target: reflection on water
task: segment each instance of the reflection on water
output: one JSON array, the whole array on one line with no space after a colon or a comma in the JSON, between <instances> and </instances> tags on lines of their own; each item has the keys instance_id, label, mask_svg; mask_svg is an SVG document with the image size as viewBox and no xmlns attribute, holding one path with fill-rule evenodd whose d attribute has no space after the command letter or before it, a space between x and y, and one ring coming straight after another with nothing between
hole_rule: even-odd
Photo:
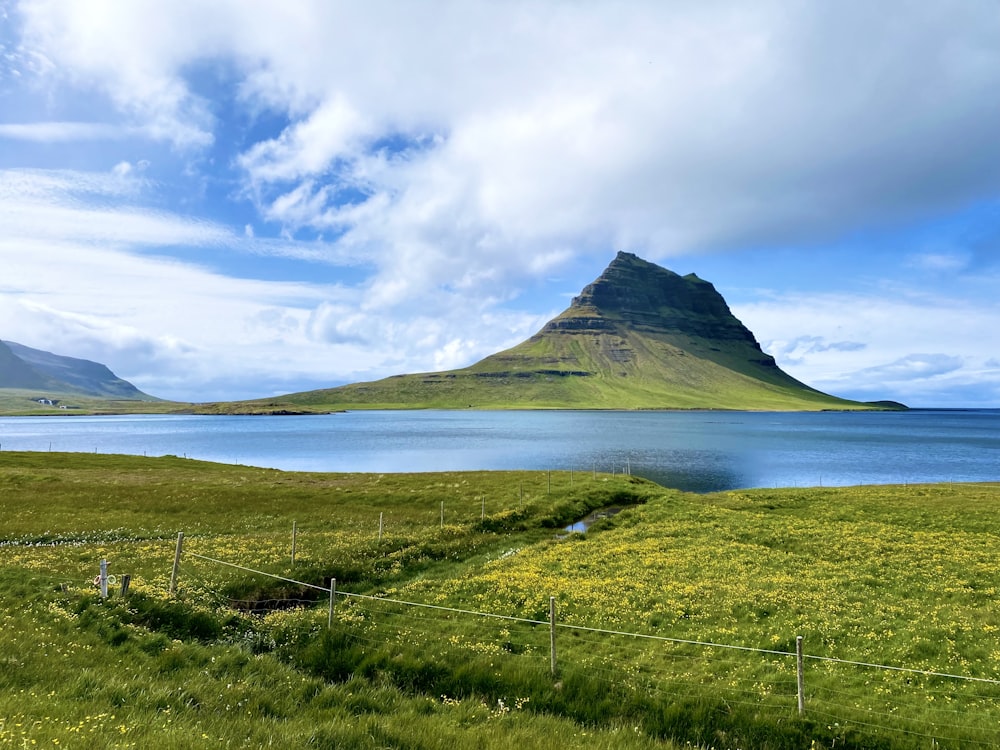
<instances>
[{"instance_id":1,"label":"reflection on water","mask_svg":"<svg viewBox=\"0 0 1000 750\"><path fill-rule=\"evenodd\" d=\"M593 512L583 519L567 526L563 529L568 532L583 533L587 531L591 525L600 520L612 517L616 515L624 509L616 506L600 509Z\"/></svg>"},{"instance_id":2,"label":"reflection on water","mask_svg":"<svg viewBox=\"0 0 1000 750\"><path fill-rule=\"evenodd\" d=\"M360 412L303 417L209 417L170 415L103 417L68 416L0 418L0 450L69 451L179 456L300 471L377 472L487 470L564 470L634 474L683 490L703 492L749 487L842 485L955 481L997 481L1000 477L1000 413L992 410L860 413L626 412L557 411L476 412L468 411Z\"/></svg>"}]
</instances>

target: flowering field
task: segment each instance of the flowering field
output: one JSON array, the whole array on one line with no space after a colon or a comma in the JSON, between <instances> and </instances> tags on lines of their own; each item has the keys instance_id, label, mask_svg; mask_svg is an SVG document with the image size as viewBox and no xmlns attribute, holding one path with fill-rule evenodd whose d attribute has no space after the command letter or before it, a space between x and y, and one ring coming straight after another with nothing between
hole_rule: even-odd
<instances>
[{"instance_id":1,"label":"flowering field","mask_svg":"<svg viewBox=\"0 0 1000 750\"><path fill-rule=\"evenodd\" d=\"M1000 617L996 609L1000 486L991 484L754 490L699 496L667 490L633 478L545 472L393 475L296 474L169 459L0 453L0 597L0 746L143 747L265 746L453 747L719 747L990 747L1000 744ZM98 598L92 580L103 557L116 579L131 574L130 597ZM625 508L581 534L566 533L561 526L607 504ZM186 532L177 594L168 594L177 531ZM796 637L803 643L804 713L797 712ZM556 606L555 665L551 664L550 597ZM331 621L325 589L333 578L339 593Z\"/></svg>"},{"instance_id":2,"label":"flowering field","mask_svg":"<svg viewBox=\"0 0 1000 750\"><path fill-rule=\"evenodd\" d=\"M654 502L628 510L587 534L533 545L482 566L476 575L414 582L397 593L402 597L503 614L531 613L541 618L550 596L557 598L560 622L583 628L564 640L563 658L629 676L641 662L647 681L673 690L722 692L740 703L795 706L795 661L791 655L798 635L804 643L807 713L821 714L841 726L874 727L889 737L903 731L940 742L998 744L1000 735L988 726L1000 724L1000 613L996 608L1000 527L996 513L1000 490L996 485L936 486L747 491L696 498L668 492ZM601 630L653 636L648 639L605 634ZM721 646L678 644L677 639Z\"/></svg>"}]
</instances>

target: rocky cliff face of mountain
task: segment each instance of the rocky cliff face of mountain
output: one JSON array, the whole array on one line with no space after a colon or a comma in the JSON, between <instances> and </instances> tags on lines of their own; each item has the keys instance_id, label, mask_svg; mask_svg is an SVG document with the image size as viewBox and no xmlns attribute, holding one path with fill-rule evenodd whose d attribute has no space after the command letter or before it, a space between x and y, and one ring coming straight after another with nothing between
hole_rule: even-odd
<instances>
[{"instance_id":1,"label":"rocky cliff face of mountain","mask_svg":"<svg viewBox=\"0 0 1000 750\"><path fill-rule=\"evenodd\" d=\"M685 348L720 350L720 346L743 348L748 362L766 367L776 367L773 358L762 351L753 334L732 313L724 299L711 283L691 274L682 276L628 253L620 252L599 278L584 288L580 295L574 298L569 308L547 324L533 339L556 335L588 333L627 337L631 334L653 335Z\"/></svg>"},{"instance_id":2,"label":"rocky cliff face of mountain","mask_svg":"<svg viewBox=\"0 0 1000 750\"><path fill-rule=\"evenodd\" d=\"M625 252L620 252L598 279L584 288L580 295L573 299L571 307L543 329L543 333L597 323L607 329L612 320L648 332L675 332L717 340L749 342L759 349L752 333L733 315L725 301L712 284L691 274L684 277Z\"/></svg>"}]
</instances>

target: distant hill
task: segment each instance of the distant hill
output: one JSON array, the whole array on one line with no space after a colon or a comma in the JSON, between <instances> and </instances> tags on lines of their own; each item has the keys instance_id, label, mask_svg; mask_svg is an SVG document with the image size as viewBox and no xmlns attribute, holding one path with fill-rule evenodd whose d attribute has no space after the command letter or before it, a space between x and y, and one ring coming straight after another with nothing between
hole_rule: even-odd
<instances>
[{"instance_id":1,"label":"distant hill","mask_svg":"<svg viewBox=\"0 0 1000 750\"><path fill-rule=\"evenodd\" d=\"M9 341L0 341L0 389L16 389L20 391L35 392L38 399L51 399L75 395L103 399L154 401L160 400L141 391L132 384L118 377L105 365L87 360L57 355Z\"/></svg>"},{"instance_id":2,"label":"distant hill","mask_svg":"<svg viewBox=\"0 0 1000 750\"><path fill-rule=\"evenodd\" d=\"M771 356L763 352L752 333L732 314L727 304L711 284L692 274L684 277L628 253L619 253L605 271L573 300L571 306L526 341L462 369L442 372L392 376L387 379L289 395L272 401L317 409L368 408L551 408L797 410L893 408L889 404L870 404L840 399L808 387L781 370Z\"/></svg>"}]
</instances>

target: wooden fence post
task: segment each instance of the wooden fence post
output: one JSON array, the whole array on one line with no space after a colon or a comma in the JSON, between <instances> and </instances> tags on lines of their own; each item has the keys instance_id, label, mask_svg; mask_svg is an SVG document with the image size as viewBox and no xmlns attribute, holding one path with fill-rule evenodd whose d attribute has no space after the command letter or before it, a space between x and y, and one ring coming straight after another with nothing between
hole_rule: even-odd
<instances>
[{"instance_id":1,"label":"wooden fence post","mask_svg":"<svg viewBox=\"0 0 1000 750\"><path fill-rule=\"evenodd\" d=\"M552 676L555 677L557 673L556 646L556 601L554 596L550 596L549 601L550 637L550 668Z\"/></svg>"},{"instance_id":2,"label":"wooden fence post","mask_svg":"<svg viewBox=\"0 0 1000 750\"><path fill-rule=\"evenodd\" d=\"M547 471L547 493L550 494L551 492L551 471Z\"/></svg>"},{"instance_id":3,"label":"wooden fence post","mask_svg":"<svg viewBox=\"0 0 1000 750\"><path fill-rule=\"evenodd\" d=\"M296 558L297 534L297 522L293 520L292 532L291 549L291 566L294 567Z\"/></svg>"},{"instance_id":4,"label":"wooden fence post","mask_svg":"<svg viewBox=\"0 0 1000 750\"><path fill-rule=\"evenodd\" d=\"M804 715L804 667L803 644L803 636L797 636L796 641L797 673L797 689L798 711L799 715Z\"/></svg>"},{"instance_id":5,"label":"wooden fence post","mask_svg":"<svg viewBox=\"0 0 1000 750\"><path fill-rule=\"evenodd\" d=\"M485 520L485 495L481 495L481 520Z\"/></svg>"},{"instance_id":6,"label":"wooden fence post","mask_svg":"<svg viewBox=\"0 0 1000 750\"><path fill-rule=\"evenodd\" d=\"M184 535L183 532L179 532L177 538L174 561L171 575L169 591L170 595L174 595L176 592L180 564L182 552Z\"/></svg>"},{"instance_id":7,"label":"wooden fence post","mask_svg":"<svg viewBox=\"0 0 1000 750\"><path fill-rule=\"evenodd\" d=\"M380 512L379 519L378 542L381 543L383 535L383 512Z\"/></svg>"},{"instance_id":8,"label":"wooden fence post","mask_svg":"<svg viewBox=\"0 0 1000 750\"><path fill-rule=\"evenodd\" d=\"M334 610L335 606L336 588L336 579L331 577L330 588L329 610L328 617L328 629L332 628Z\"/></svg>"},{"instance_id":9,"label":"wooden fence post","mask_svg":"<svg viewBox=\"0 0 1000 750\"><path fill-rule=\"evenodd\" d=\"M125 574L122 576L121 583L120 594L123 598L127 596L129 591L130 586L131 574Z\"/></svg>"},{"instance_id":10,"label":"wooden fence post","mask_svg":"<svg viewBox=\"0 0 1000 750\"><path fill-rule=\"evenodd\" d=\"M443 529L444 523L444 506L445 504L443 499L440 504L440 528Z\"/></svg>"}]
</instances>

